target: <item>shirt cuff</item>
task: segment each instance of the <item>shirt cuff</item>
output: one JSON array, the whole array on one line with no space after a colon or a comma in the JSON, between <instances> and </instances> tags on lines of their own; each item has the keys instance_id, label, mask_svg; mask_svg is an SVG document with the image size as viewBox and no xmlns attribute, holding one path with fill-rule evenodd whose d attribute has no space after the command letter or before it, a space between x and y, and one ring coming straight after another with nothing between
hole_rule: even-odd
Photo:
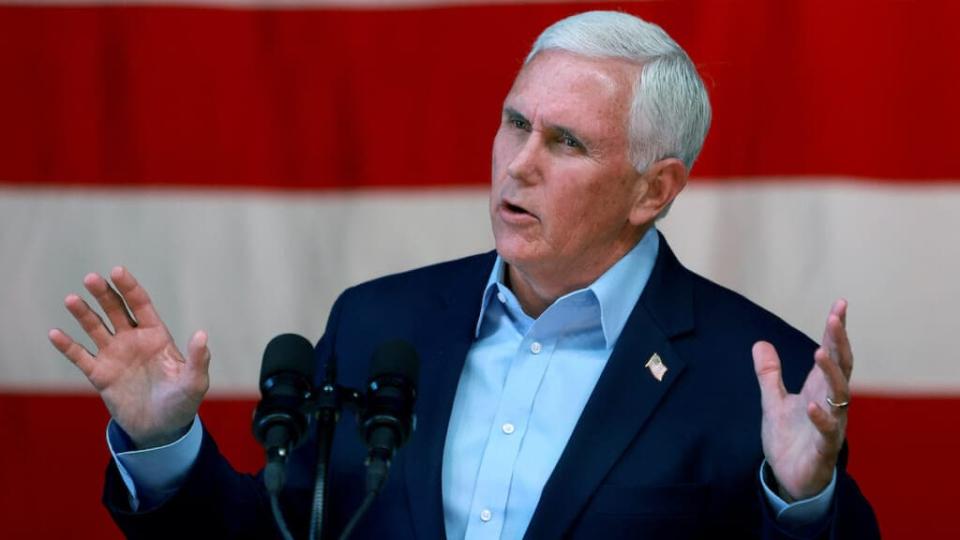
<instances>
[{"instance_id":1,"label":"shirt cuff","mask_svg":"<svg viewBox=\"0 0 960 540\"><path fill-rule=\"evenodd\" d=\"M767 485L763 471L768 466L765 459L760 469L760 481L767 499L774 512L777 524L786 528L794 530L811 528L815 525L820 525L828 516L835 489L837 472L835 468L830 483L818 494L809 498L788 503L780 497Z\"/></svg>"},{"instance_id":2,"label":"shirt cuff","mask_svg":"<svg viewBox=\"0 0 960 540\"><path fill-rule=\"evenodd\" d=\"M201 422L197 415L186 434L174 442L159 447L137 450L129 436L111 419L107 427L106 436L109 449L117 465L119 473L128 491L130 508L134 511L155 507L171 496L178 490L199 454L203 433Z\"/></svg>"}]
</instances>

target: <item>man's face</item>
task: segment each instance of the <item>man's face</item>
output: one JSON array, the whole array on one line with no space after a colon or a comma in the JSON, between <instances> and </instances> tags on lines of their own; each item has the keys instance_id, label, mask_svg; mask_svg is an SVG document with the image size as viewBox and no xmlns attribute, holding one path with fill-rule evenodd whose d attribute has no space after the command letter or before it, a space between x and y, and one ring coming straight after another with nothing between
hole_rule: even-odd
<instances>
[{"instance_id":1,"label":"man's face","mask_svg":"<svg viewBox=\"0 0 960 540\"><path fill-rule=\"evenodd\" d=\"M497 251L508 263L530 277L560 276L582 287L621 257L637 241L637 225L630 222L631 210L643 183L630 161L627 122L630 100L640 66L616 59L594 59L550 49L537 55L519 74L504 103L502 120L494 141L490 210Z\"/></svg>"}]
</instances>

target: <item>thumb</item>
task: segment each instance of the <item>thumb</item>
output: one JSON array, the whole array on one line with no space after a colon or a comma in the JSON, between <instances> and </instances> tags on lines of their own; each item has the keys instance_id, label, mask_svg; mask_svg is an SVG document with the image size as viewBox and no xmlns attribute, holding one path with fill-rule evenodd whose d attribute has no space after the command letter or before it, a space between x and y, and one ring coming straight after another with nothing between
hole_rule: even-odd
<instances>
[{"instance_id":1,"label":"thumb","mask_svg":"<svg viewBox=\"0 0 960 540\"><path fill-rule=\"evenodd\" d=\"M207 377L211 354L207 346L208 340L207 332L199 330L193 334L188 344L187 355L186 361L188 370L195 376Z\"/></svg>"},{"instance_id":2,"label":"thumb","mask_svg":"<svg viewBox=\"0 0 960 540\"><path fill-rule=\"evenodd\" d=\"M754 344L752 351L754 366L760 389L762 406L765 411L783 400L786 394L786 390L783 383L781 372L781 363L775 348L768 342L760 341Z\"/></svg>"}]
</instances>

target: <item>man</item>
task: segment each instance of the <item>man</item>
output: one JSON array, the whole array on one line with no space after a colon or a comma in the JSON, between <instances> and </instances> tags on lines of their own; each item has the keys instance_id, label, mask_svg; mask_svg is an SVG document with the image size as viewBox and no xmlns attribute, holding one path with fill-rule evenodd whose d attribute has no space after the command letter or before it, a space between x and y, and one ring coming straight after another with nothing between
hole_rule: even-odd
<instances>
[{"instance_id":1,"label":"man","mask_svg":"<svg viewBox=\"0 0 960 540\"><path fill-rule=\"evenodd\" d=\"M877 537L873 512L845 471L844 437L852 357L844 326L846 302L833 304L820 346L741 297L689 272L679 264L653 225L683 188L709 127L710 107L703 85L687 55L660 28L625 14L593 11L557 22L539 37L504 102L501 123L494 141L490 211L497 252L386 277L349 289L336 302L317 350L319 363L338 359L342 384L361 386L371 352L383 341L398 337L414 343L422 359L417 432L396 460L390 480L356 532L358 537L422 538L689 537ZM261 480L233 472L195 416L208 384L206 334L195 333L184 356L178 351L143 289L124 268L110 273L118 293L94 273L83 280L114 326L113 333L77 295L67 296L66 305L99 349L95 358L58 329L50 332L51 342L83 371L101 394L113 418L108 434L116 460L108 471L104 502L129 536L275 537ZM339 532L364 495L360 439L341 433L333 447L329 532ZM316 447L310 440L293 455L284 503L296 531L307 530Z\"/></svg>"}]
</instances>

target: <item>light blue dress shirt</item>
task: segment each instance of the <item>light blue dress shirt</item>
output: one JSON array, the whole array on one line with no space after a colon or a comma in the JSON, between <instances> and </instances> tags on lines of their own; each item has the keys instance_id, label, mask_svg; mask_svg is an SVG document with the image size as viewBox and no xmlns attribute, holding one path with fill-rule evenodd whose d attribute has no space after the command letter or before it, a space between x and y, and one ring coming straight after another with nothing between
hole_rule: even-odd
<instances>
[{"instance_id":1,"label":"light blue dress shirt","mask_svg":"<svg viewBox=\"0 0 960 540\"><path fill-rule=\"evenodd\" d=\"M524 313L514 293L504 285L505 262L498 257L486 287L473 345L469 349L454 401L444 449L442 482L446 532L449 539L521 538L527 528L545 484L555 466L629 316L650 275L658 250L658 239L655 230L590 286L561 296L535 320Z\"/></svg>"},{"instance_id":2,"label":"light blue dress shirt","mask_svg":"<svg viewBox=\"0 0 960 540\"><path fill-rule=\"evenodd\" d=\"M448 539L520 539L526 531L546 482L556 464L630 314L645 287L657 257L660 239L652 227L637 245L589 287L562 296L535 319L525 315L514 294L504 285L505 264L498 256L485 290L474 343L469 350L457 389L444 448L442 482L445 528ZM131 509L154 507L177 490L199 453L202 431L198 418L188 432L176 442L155 449L133 450L128 437L112 422L107 428L108 443L130 495ZM835 479L816 497L788 504L762 484L779 522L792 528L813 524L826 517L835 487Z\"/></svg>"}]
</instances>

